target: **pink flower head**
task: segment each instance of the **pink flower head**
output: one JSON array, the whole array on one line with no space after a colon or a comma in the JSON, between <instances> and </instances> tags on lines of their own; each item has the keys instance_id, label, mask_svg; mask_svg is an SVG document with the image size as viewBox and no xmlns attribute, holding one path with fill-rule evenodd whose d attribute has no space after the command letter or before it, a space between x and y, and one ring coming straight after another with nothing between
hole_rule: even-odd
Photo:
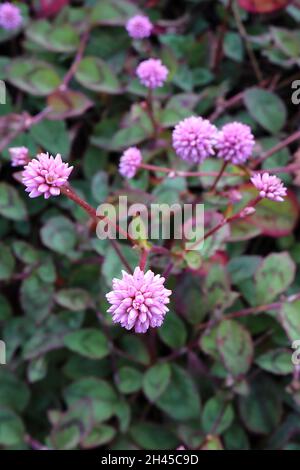
<instances>
[{"instance_id":1,"label":"pink flower head","mask_svg":"<svg viewBox=\"0 0 300 470\"><path fill-rule=\"evenodd\" d=\"M51 196L58 196L60 193L60 187L66 183L73 168L73 166L69 167L69 164L63 162L60 154L57 154L55 158L47 153L47 154L42 153L36 156L38 158L33 159L26 165L22 175L22 181L26 187L25 191L29 193L29 197L33 198L43 195L46 200Z\"/></svg>"},{"instance_id":2,"label":"pink flower head","mask_svg":"<svg viewBox=\"0 0 300 470\"><path fill-rule=\"evenodd\" d=\"M136 73L142 84L150 89L154 89L163 85L167 78L168 74L168 69L162 64L161 60L157 59L153 59L151 58L140 63L137 68Z\"/></svg>"},{"instance_id":3,"label":"pink flower head","mask_svg":"<svg viewBox=\"0 0 300 470\"><path fill-rule=\"evenodd\" d=\"M136 173L138 168L142 161L142 157L141 153L138 148L134 147L130 147L125 151L121 157L119 167L119 171L122 176L129 179L134 177Z\"/></svg>"},{"instance_id":4,"label":"pink flower head","mask_svg":"<svg viewBox=\"0 0 300 470\"><path fill-rule=\"evenodd\" d=\"M172 292L164 287L165 279L159 275L155 275L150 269L145 273L137 266L132 275L122 271L122 279L113 279L113 290L106 295L108 301L111 305L108 311L112 316L114 323L119 323L128 330L134 328L136 333L145 333L149 327L161 327L166 313L169 309L165 305L169 303L169 297Z\"/></svg>"},{"instance_id":5,"label":"pink flower head","mask_svg":"<svg viewBox=\"0 0 300 470\"><path fill-rule=\"evenodd\" d=\"M130 37L134 39L141 39L146 38L150 36L153 28L153 25L147 16L143 15L135 15L135 16L129 19L126 25L126 29Z\"/></svg>"},{"instance_id":6,"label":"pink flower head","mask_svg":"<svg viewBox=\"0 0 300 470\"><path fill-rule=\"evenodd\" d=\"M275 175L271 175L266 172L262 174L257 172L251 179L252 183L258 190L261 197L280 202L284 200L283 198L287 195L287 188L283 184L281 180Z\"/></svg>"},{"instance_id":7,"label":"pink flower head","mask_svg":"<svg viewBox=\"0 0 300 470\"><path fill-rule=\"evenodd\" d=\"M22 17L20 9L15 5L14 5L9 2L5 2L0 5L0 27L1 27L6 30L14 30L20 27L22 23Z\"/></svg>"},{"instance_id":8,"label":"pink flower head","mask_svg":"<svg viewBox=\"0 0 300 470\"><path fill-rule=\"evenodd\" d=\"M226 193L226 198L227 196L230 201L233 204L238 202L241 201L243 196L242 196L241 192L235 189L231 189Z\"/></svg>"},{"instance_id":9,"label":"pink flower head","mask_svg":"<svg viewBox=\"0 0 300 470\"><path fill-rule=\"evenodd\" d=\"M181 121L176 125L172 135L173 141L173 146L178 156L184 160L195 163L201 163L208 157L214 155L214 146L216 145L218 136L218 130L211 122L200 117L192 116Z\"/></svg>"},{"instance_id":10,"label":"pink flower head","mask_svg":"<svg viewBox=\"0 0 300 470\"><path fill-rule=\"evenodd\" d=\"M229 161L234 164L241 164L245 163L252 153L255 144L254 137L249 126L238 122L233 122L223 126L222 130L219 132L217 146L217 157L222 158L226 161Z\"/></svg>"},{"instance_id":11,"label":"pink flower head","mask_svg":"<svg viewBox=\"0 0 300 470\"><path fill-rule=\"evenodd\" d=\"M23 146L24 147L13 147L8 149L11 157L11 164L13 167L26 165L30 161L29 152L28 148Z\"/></svg>"}]
</instances>

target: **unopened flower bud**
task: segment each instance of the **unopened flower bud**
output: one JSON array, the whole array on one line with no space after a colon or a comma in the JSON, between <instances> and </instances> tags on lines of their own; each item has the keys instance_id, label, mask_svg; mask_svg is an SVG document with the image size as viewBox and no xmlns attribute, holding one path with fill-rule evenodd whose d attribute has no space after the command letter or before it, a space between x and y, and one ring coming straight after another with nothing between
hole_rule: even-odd
<instances>
[{"instance_id":1,"label":"unopened flower bud","mask_svg":"<svg viewBox=\"0 0 300 470\"><path fill-rule=\"evenodd\" d=\"M247 207L243 209L240 214L240 218L244 218L253 214L257 211L256 210L254 207Z\"/></svg>"}]
</instances>

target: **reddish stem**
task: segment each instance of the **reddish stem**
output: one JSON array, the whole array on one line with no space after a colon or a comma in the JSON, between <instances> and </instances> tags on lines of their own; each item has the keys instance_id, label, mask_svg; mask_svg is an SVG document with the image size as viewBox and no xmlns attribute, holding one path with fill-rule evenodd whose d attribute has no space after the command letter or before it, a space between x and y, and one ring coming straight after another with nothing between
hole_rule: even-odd
<instances>
[{"instance_id":1,"label":"reddish stem","mask_svg":"<svg viewBox=\"0 0 300 470\"><path fill-rule=\"evenodd\" d=\"M226 218L219 224L204 235L203 240L205 240L225 225L234 221L245 217L243 214L247 208L252 208L260 202L261 198L259 195L258 197L249 203L246 207L242 209L237 213L230 217Z\"/></svg>"},{"instance_id":2,"label":"reddish stem","mask_svg":"<svg viewBox=\"0 0 300 470\"><path fill-rule=\"evenodd\" d=\"M84 200L69 186L62 186L60 189L63 194L73 201L78 205L83 208L94 221L97 222L100 220L105 220L109 224L113 226L116 230L126 238L128 238L133 242L134 242L127 232L124 232L116 223L116 225L105 216L97 216L96 210ZM123 255L116 241L110 238L110 242L123 264L130 273L132 270L126 259Z\"/></svg>"},{"instance_id":3,"label":"reddish stem","mask_svg":"<svg viewBox=\"0 0 300 470\"><path fill-rule=\"evenodd\" d=\"M96 214L96 210L84 200L69 186L62 186L60 189L62 193L70 199L74 201L77 205L81 206L89 215L93 220L98 221L98 218Z\"/></svg>"},{"instance_id":4,"label":"reddish stem","mask_svg":"<svg viewBox=\"0 0 300 470\"><path fill-rule=\"evenodd\" d=\"M263 153L261 157L254 162L254 169L258 166L268 158L274 154L274 153L278 152L292 143L300 139L300 130L298 130L285 139L274 146L270 149Z\"/></svg>"},{"instance_id":5,"label":"reddish stem","mask_svg":"<svg viewBox=\"0 0 300 470\"><path fill-rule=\"evenodd\" d=\"M29 129L34 125L40 122L50 113L51 109L50 107L47 107L41 111L34 116L30 116L28 113L24 113L24 117L22 122L21 122L19 126L10 133L1 141L0 146L0 152L1 152L9 145L11 141L18 137L18 135L25 131Z\"/></svg>"},{"instance_id":6,"label":"reddish stem","mask_svg":"<svg viewBox=\"0 0 300 470\"><path fill-rule=\"evenodd\" d=\"M139 266L142 271L144 271L147 263L148 255L148 250L144 249L141 250L141 251L139 263Z\"/></svg>"},{"instance_id":7,"label":"reddish stem","mask_svg":"<svg viewBox=\"0 0 300 470\"><path fill-rule=\"evenodd\" d=\"M209 172L195 171L196 172L190 171L181 171L166 167L162 167L150 164L145 163L141 163L139 168L145 169L151 171L166 173L176 177L211 177L218 176L220 172L213 171ZM223 173L224 176L234 176L234 174L230 173Z\"/></svg>"},{"instance_id":8,"label":"reddish stem","mask_svg":"<svg viewBox=\"0 0 300 470\"><path fill-rule=\"evenodd\" d=\"M222 176L223 175L226 168L228 164L228 162L224 160L219 172L212 186L211 191L211 192L215 192L217 185Z\"/></svg>"},{"instance_id":9,"label":"reddish stem","mask_svg":"<svg viewBox=\"0 0 300 470\"><path fill-rule=\"evenodd\" d=\"M294 163L284 167L279 167L271 168L267 170L266 169L262 170L256 170L251 173L264 173L267 171L273 173L271 174L282 173L292 173L296 171L296 170L300 170L300 163Z\"/></svg>"},{"instance_id":10,"label":"reddish stem","mask_svg":"<svg viewBox=\"0 0 300 470\"><path fill-rule=\"evenodd\" d=\"M41 451L46 450L51 450L51 449L38 441L30 436L31 435L25 435L25 441L33 450L37 450Z\"/></svg>"},{"instance_id":11,"label":"reddish stem","mask_svg":"<svg viewBox=\"0 0 300 470\"><path fill-rule=\"evenodd\" d=\"M250 201L248 205L239 211L239 212L232 216L227 218L224 218L221 222L206 233L203 238L194 243L190 248L189 246L189 251L196 247L197 245L211 236L219 230L228 223L230 223L236 220L241 219L246 217L245 212L248 208L252 208L256 205L257 205L261 198L259 195L258 197L251 201Z\"/></svg>"},{"instance_id":12,"label":"reddish stem","mask_svg":"<svg viewBox=\"0 0 300 470\"><path fill-rule=\"evenodd\" d=\"M162 275L165 279L167 279L171 273L174 266L174 264L171 260L170 262L165 269Z\"/></svg>"},{"instance_id":13,"label":"reddish stem","mask_svg":"<svg viewBox=\"0 0 300 470\"><path fill-rule=\"evenodd\" d=\"M126 269L127 269L128 273L132 274L133 272L131 267L126 259L123 254L116 240L112 239L109 239L112 246L116 253Z\"/></svg>"},{"instance_id":14,"label":"reddish stem","mask_svg":"<svg viewBox=\"0 0 300 470\"><path fill-rule=\"evenodd\" d=\"M153 129L153 135L154 139L157 139L159 132L159 127L157 122L155 118L153 106L153 93L151 88L148 89L147 104L147 109L148 115L150 119Z\"/></svg>"},{"instance_id":15,"label":"reddish stem","mask_svg":"<svg viewBox=\"0 0 300 470\"><path fill-rule=\"evenodd\" d=\"M64 90L68 88L69 83L72 79L76 72L79 64L82 59L85 50L88 42L90 33L89 29L88 29L82 34L80 42L76 55L72 64L70 68L64 77L62 83L59 88L60 90Z\"/></svg>"},{"instance_id":16,"label":"reddish stem","mask_svg":"<svg viewBox=\"0 0 300 470\"><path fill-rule=\"evenodd\" d=\"M224 44L225 35L228 28L228 21L231 14L231 12L233 0L229 0L225 12L223 22L220 29L214 56L213 64L212 68L214 72L217 72L219 68L221 61L222 61Z\"/></svg>"},{"instance_id":17,"label":"reddish stem","mask_svg":"<svg viewBox=\"0 0 300 470\"><path fill-rule=\"evenodd\" d=\"M280 309L284 302L293 302L300 299L300 293L292 295L286 299L276 302L255 307L251 307L247 308L234 312L228 314L215 321L210 321L200 324L197 328L202 330L209 326L213 326L221 321L230 319L241 318L249 315L254 314L262 313L269 310L275 310Z\"/></svg>"},{"instance_id":18,"label":"reddish stem","mask_svg":"<svg viewBox=\"0 0 300 470\"><path fill-rule=\"evenodd\" d=\"M154 253L164 255L170 255L170 250L166 248L161 246L154 245L152 246L151 247L151 252Z\"/></svg>"},{"instance_id":19,"label":"reddish stem","mask_svg":"<svg viewBox=\"0 0 300 470\"><path fill-rule=\"evenodd\" d=\"M64 186L60 188L62 193L66 195L69 199L73 200L76 204L81 206L90 216L94 220L97 222L100 220L104 220L115 229L119 234L123 236L123 238L127 239L134 245L136 244L135 240L130 236L128 232L124 231L119 225L115 223L105 216L97 215L96 210L84 200L69 186Z\"/></svg>"}]
</instances>

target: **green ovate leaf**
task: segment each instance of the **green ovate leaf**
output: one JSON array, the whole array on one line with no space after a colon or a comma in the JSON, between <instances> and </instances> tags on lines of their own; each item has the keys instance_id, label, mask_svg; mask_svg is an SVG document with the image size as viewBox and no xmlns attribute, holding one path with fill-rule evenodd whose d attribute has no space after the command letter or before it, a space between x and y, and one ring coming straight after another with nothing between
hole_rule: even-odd
<instances>
[{"instance_id":1,"label":"green ovate leaf","mask_svg":"<svg viewBox=\"0 0 300 470\"><path fill-rule=\"evenodd\" d=\"M237 376L247 373L251 365L253 356L253 345L251 337L248 331L236 321L232 320L225 320L220 323L217 332L217 347L223 363L225 367L232 375Z\"/></svg>"},{"instance_id":2,"label":"green ovate leaf","mask_svg":"<svg viewBox=\"0 0 300 470\"><path fill-rule=\"evenodd\" d=\"M284 375L291 374L293 370L293 365L291 359L291 351L286 349L281 348L279 349L271 350L257 357L255 361L258 366L270 373L278 375Z\"/></svg>"},{"instance_id":3,"label":"green ovate leaf","mask_svg":"<svg viewBox=\"0 0 300 470\"><path fill-rule=\"evenodd\" d=\"M43 281L37 274L33 273L22 282L21 289L21 304L27 316L37 323L43 321L49 314L51 310L52 306L53 299L54 289L53 285Z\"/></svg>"},{"instance_id":4,"label":"green ovate leaf","mask_svg":"<svg viewBox=\"0 0 300 470\"><path fill-rule=\"evenodd\" d=\"M27 213L25 205L15 188L6 183L1 182L0 185L0 214L4 217L12 220L19 221L25 220L27 217Z\"/></svg>"},{"instance_id":5,"label":"green ovate leaf","mask_svg":"<svg viewBox=\"0 0 300 470\"><path fill-rule=\"evenodd\" d=\"M63 216L57 216L47 220L46 224L42 227L41 232L41 238L44 245L54 251L61 254L68 254L68 252L73 250L75 246L76 240L75 228L72 222L67 218Z\"/></svg>"},{"instance_id":6,"label":"green ovate leaf","mask_svg":"<svg viewBox=\"0 0 300 470\"><path fill-rule=\"evenodd\" d=\"M96 4L92 9L90 16L90 20L92 24L107 25L123 25L126 20L138 13L137 7L127 0L102 0L100 4Z\"/></svg>"},{"instance_id":7,"label":"green ovate leaf","mask_svg":"<svg viewBox=\"0 0 300 470\"><path fill-rule=\"evenodd\" d=\"M17 412L20 412L24 410L28 404L30 396L30 393L27 385L16 377L13 373L7 370L4 366L0 364L1 369L0 384L0 400L1 406L6 406Z\"/></svg>"},{"instance_id":8,"label":"green ovate leaf","mask_svg":"<svg viewBox=\"0 0 300 470\"><path fill-rule=\"evenodd\" d=\"M119 81L108 65L102 60L98 58L92 57L86 57L81 60L76 71L75 76L79 83L86 88L93 91L106 93L111 94L121 93L120 85Z\"/></svg>"},{"instance_id":9,"label":"green ovate leaf","mask_svg":"<svg viewBox=\"0 0 300 470\"><path fill-rule=\"evenodd\" d=\"M287 29L275 27L272 27L271 30L272 35L275 41L277 46L286 54L291 57L295 57L295 58L299 57L300 53L300 48L299 41L300 37L298 31L291 31Z\"/></svg>"},{"instance_id":10,"label":"green ovate leaf","mask_svg":"<svg viewBox=\"0 0 300 470\"><path fill-rule=\"evenodd\" d=\"M276 253L268 255L261 263L255 274L255 281L256 297L258 305L272 302L278 295L286 290L294 280L296 266L290 256L286 251L281 253Z\"/></svg>"},{"instance_id":11,"label":"green ovate leaf","mask_svg":"<svg viewBox=\"0 0 300 470\"><path fill-rule=\"evenodd\" d=\"M52 66L45 62L35 59L21 58L11 60L7 67L6 73L8 81L21 90L35 96L46 96L57 88L60 84L60 77Z\"/></svg>"},{"instance_id":12,"label":"green ovate leaf","mask_svg":"<svg viewBox=\"0 0 300 470\"><path fill-rule=\"evenodd\" d=\"M34 125L30 128L30 133L34 140L43 148L49 152L55 155L59 153L62 155L62 160L67 161L70 148L70 143L69 136L67 132L67 128L65 122L61 120L55 121L44 120ZM55 134L55 139L52 138Z\"/></svg>"},{"instance_id":13,"label":"green ovate leaf","mask_svg":"<svg viewBox=\"0 0 300 470\"><path fill-rule=\"evenodd\" d=\"M0 243L0 281L6 280L10 279L13 273L15 265L15 260L9 247L5 245L2 243Z\"/></svg>"},{"instance_id":14,"label":"green ovate leaf","mask_svg":"<svg viewBox=\"0 0 300 470\"><path fill-rule=\"evenodd\" d=\"M0 445L8 446L12 446L18 444L22 442L24 438L25 430L24 426L20 418L12 411L8 408L6 408L1 405L0 410Z\"/></svg>"},{"instance_id":15,"label":"green ovate leaf","mask_svg":"<svg viewBox=\"0 0 300 470\"><path fill-rule=\"evenodd\" d=\"M70 25L66 24L62 25L55 25L48 22L44 20L34 21L27 30L26 34L29 39L33 41L40 46L50 51L57 52L75 52L79 44L79 35L75 29Z\"/></svg>"},{"instance_id":16,"label":"green ovate leaf","mask_svg":"<svg viewBox=\"0 0 300 470\"><path fill-rule=\"evenodd\" d=\"M162 326L158 331L159 336L165 344L174 349L183 347L186 344L187 334L184 323L177 315L172 312L167 312L164 322Z\"/></svg>"},{"instance_id":17,"label":"green ovate leaf","mask_svg":"<svg viewBox=\"0 0 300 470\"><path fill-rule=\"evenodd\" d=\"M131 367L124 366L119 370L118 375L118 387L121 392L125 394L129 394L137 391L141 388L142 382L142 375L138 370Z\"/></svg>"},{"instance_id":18,"label":"green ovate leaf","mask_svg":"<svg viewBox=\"0 0 300 470\"><path fill-rule=\"evenodd\" d=\"M93 106L93 102L82 93L69 90L59 91L61 90L57 90L50 94L47 99L48 105L51 109L51 112L48 117L55 120L68 118L73 117L80 116L85 113L86 110Z\"/></svg>"},{"instance_id":19,"label":"green ovate leaf","mask_svg":"<svg viewBox=\"0 0 300 470\"><path fill-rule=\"evenodd\" d=\"M84 449L89 449L97 447L108 443L112 441L117 431L112 426L104 424L99 424L94 426L91 432L82 440L81 445Z\"/></svg>"},{"instance_id":20,"label":"green ovate leaf","mask_svg":"<svg viewBox=\"0 0 300 470\"><path fill-rule=\"evenodd\" d=\"M202 421L203 429L206 434L222 434L231 424L234 417L234 413L231 404L226 402L221 399L216 397L213 397L207 401L204 406L202 416Z\"/></svg>"},{"instance_id":21,"label":"green ovate leaf","mask_svg":"<svg viewBox=\"0 0 300 470\"><path fill-rule=\"evenodd\" d=\"M88 292L82 289L76 288L70 289L64 289L57 292L55 298L56 302L60 305L70 310L77 311L86 309L91 304L91 300Z\"/></svg>"},{"instance_id":22,"label":"green ovate leaf","mask_svg":"<svg viewBox=\"0 0 300 470\"><path fill-rule=\"evenodd\" d=\"M145 449L152 449L163 450L175 447L177 443L177 439L170 429L169 431L161 425L156 424L148 422L141 422L143 423L136 424L131 427L131 436L134 441L140 446Z\"/></svg>"},{"instance_id":23,"label":"green ovate leaf","mask_svg":"<svg viewBox=\"0 0 300 470\"><path fill-rule=\"evenodd\" d=\"M156 405L175 420L182 421L190 420L199 418L200 410L200 396L190 376L181 368L175 365L171 365L171 377L168 385L165 390L156 402Z\"/></svg>"},{"instance_id":24,"label":"green ovate leaf","mask_svg":"<svg viewBox=\"0 0 300 470\"><path fill-rule=\"evenodd\" d=\"M86 328L78 331L67 334L64 338L64 343L70 350L89 358L94 359L100 359L108 355L109 353L108 341L107 340L101 331L91 328Z\"/></svg>"},{"instance_id":25,"label":"green ovate leaf","mask_svg":"<svg viewBox=\"0 0 300 470\"><path fill-rule=\"evenodd\" d=\"M259 379L259 380L251 384L250 394L245 396L241 396L239 400L239 408L242 419L247 429L254 433L263 434L267 434L275 430L278 425L281 415L282 410L280 398L278 394L274 383L265 379Z\"/></svg>"},{"instance_id":26,"label":"green ovate leaf","mask_svg":"<svg viewBox=\"0 0 300 470\"><path fill-rule=\"evenodd\" d=\"M144 376L143 381L143 390L148 399L152 402L155 402L162 394L165 390L169 384L171 379L171 369L168 363L163 363L155 365L149 369L147 371Z\"/></svg>"},{"instance_id":27,"label":"green ovate leaf","mask_svg":"<svg viewBox=\"0 0 300 470\"><path fill-rule=\"evenodd\" d=\"M244 93L244 101L247 108L252 117L265 129L271 133L275 133L281 130L285 124L287 114L285 105L279 96L272 92L255 87L248 90Z\"/></svg>"},{"instance_id":28,"label":"green ovate leaf","mask_svg":"<svg viewBox=\"0 0 300 470\"><path fill-rule=\"evenodd\" d=\"M293 302L284 302L278 315L279 320L285 331L291 341L296 341L300 339L300 300L297 300Z\"/></svg>"}]
</instances>

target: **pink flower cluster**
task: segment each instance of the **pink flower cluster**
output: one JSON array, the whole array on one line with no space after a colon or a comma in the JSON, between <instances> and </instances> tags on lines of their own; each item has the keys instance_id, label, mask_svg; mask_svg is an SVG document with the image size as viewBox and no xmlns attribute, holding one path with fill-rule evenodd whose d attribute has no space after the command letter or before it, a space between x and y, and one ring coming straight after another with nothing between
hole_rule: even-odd
<instances>
[{"instance_id":1,"label":"pink flower cluster","mask_svg":"<svg viewBox=\"0 0 300 470\"><path fill-rule=\"evenodd\" d=\"M267 198L274 201L282 202L287 194L287 189L279 178L266 172L267 173L256 173L251 179L254 186L258 189L261 198Z\"/></svg>"},{"instance_id":2,"label":"pink flower cluster","mask_svg":"<svg viewBox=\"0 0 300 470\"><path fill-rule=\"evenodd\" d=\"M136 69L136 73L141 83L148 88L153 89L163 86L163 85L166 80L168 75L168 71L167 67L163 65L160 59L155 59L151 58L141 62Z\"/></svg>"},{"instance_id":3,"label":"pink flower cluster","mask_svg":"<svg viewBox=\"0 0 300 470\"><path fill-rule=\"evenodd\" d=\"M252 153L255 142L249 126L241 123L235 122L224 125L220 131L208 120L198 117L193 116L183 120L176 125L173 134L173 146L177 155L184 160L194 163L202 163L205 159L214 155L234 164L240 164L245 163Z\"/></svg>"},{"instance_id":4,"label":"pink flower cluster","mask_svg":"<svg viewBox=\"0 0 300 470\"><path fill-rule=\"evenodd\" d=\"M29 155L29 151L27 147L21 146L23 147L13 147L9 148L9 152L11 157L11 165L14 167L19 166L23 166L29 163L30 159Z\"/></svg>"},{"instance_id":5,"label":"pink flower cluster","mask_svg":"<svg viewBox=\"0 0 300 470\"><path fill-rule=\"evenodd\" d=\"M120 174L124 177L129 179L134 177L142 161L142 157L141 153L138 148L134 147L129 147L123 154L120 160L119 169Z\"/></svg>"},{"instance_id":6,"label":"pink flower cluster","mask_svg":"<svg viewBox=\"0 0 300 470\"><path fill-rule=\"evenodd\" d=\"M245 163L252 154L255 143L254 137L249 126L238 122L234 122L224 125L219 133L216 147L218 157L237 165Z\"/></svg>"},{"instance_id":7,"label":"pink flower cluster","mask_svg":"<svg viewBox=\"0 0 300 470\"><path fill-rule=\"evenodd\" d=\"M29 197L34 198L43 195L46 200L51 196L58 196L60 193L60 187L66 183L73 168L73 166L69 167L69 164L63 162L60 154L57 154L55 158L47 153L48 154L40 153L36 158L31 160L25 167L22 176L22 181L26 187L25 191L29 193Z\"/></svg>"},{"instance_id":8,"label":"pink flower cluster","mask_svg":"<svg viewBox=\"0 0 300 470\"><path fill-rule=\"evenodd\" d=\"M113 321L120 324L128 330L134 329L136 333L145 333L150 327L154 328L162 325L165 315L168 310L166 306L169 302L169 297L172 292L164 287L165 279L159 275L155 275L150 269L145 273L137 266L132 275L122 271L122 279L113 279L113 290L106 295L108 301L111 305L108 312L112 314Z\"/></svg>"},{"instance_id":9,"label":"pink flower cluster","mask_svg":"<svg viewBox=\"0 0 300 470\"><path fill-rule=\"evenodd\" d=\"M147 16L143 15L135 15L135 16L129 19L126 25L126 29L130 37L134 39L141 39L146 38L150 36L153 28L153 25Z\"/></svg>"},{"instance_id":10,"label":"pink flower cluster","mask_svg":"<svg viewBox=\"0 0 300 470\"><path fill-rule=\"evenodd\" d=\"M215 151L214 148L217 142L218 134L218 129L207 120L200 117L193 116L188 118L187 118L177 124L173 132L172 139L173 137L173 146L178 156L184 160L194 163L199 163L203 162L205 158L214 155Z\"/></svg>"},{"instance_id":11,"label":"pink flower cluster","mask_svg":"<svg viewBox=\"0 0 300 470\"><path fill-rule=\"evenodd\" d=\"M20 9L15 5L9 2L5 2L0 5L0 27L1 27L6 30L13 30L17 29L21 26L22 22L22 17Z\"/></svg>"}]
</instances>

